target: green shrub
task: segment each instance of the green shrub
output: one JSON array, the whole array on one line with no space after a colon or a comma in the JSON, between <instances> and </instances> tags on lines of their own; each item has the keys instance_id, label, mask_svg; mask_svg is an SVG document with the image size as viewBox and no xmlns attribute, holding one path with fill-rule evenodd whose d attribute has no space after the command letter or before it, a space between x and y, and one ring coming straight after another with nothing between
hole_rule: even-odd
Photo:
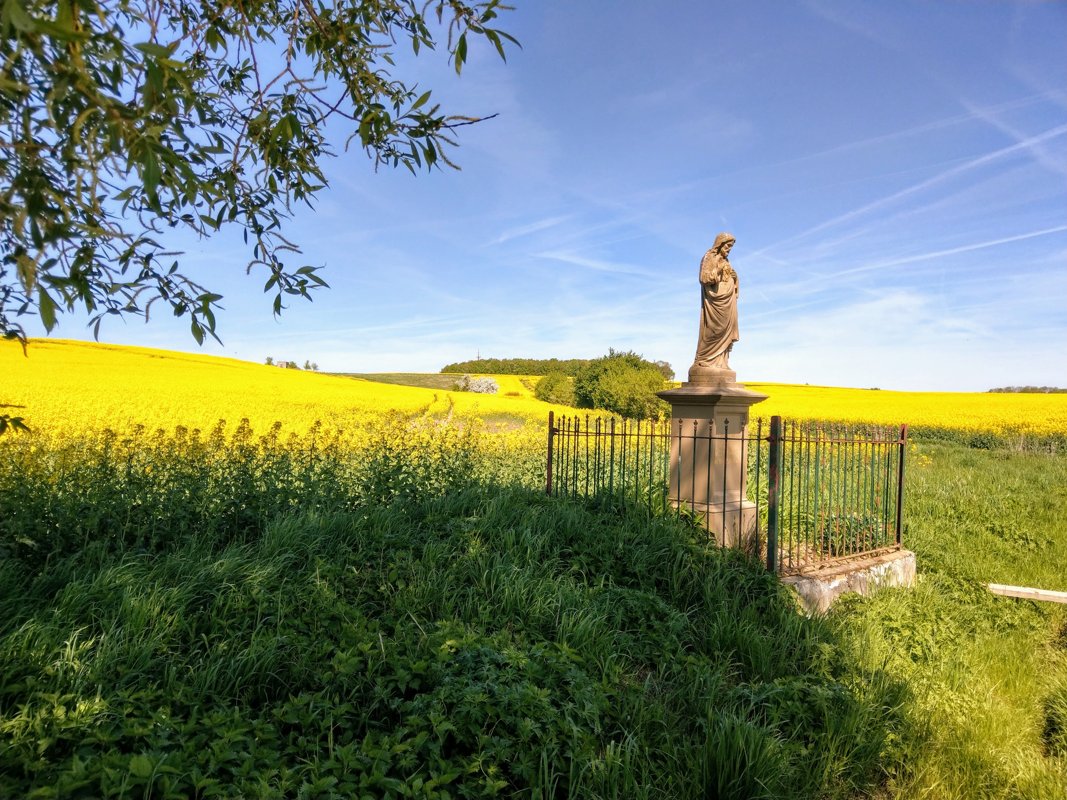
<instances>
[{"instance_id":1,"label":"green shrub","mask_svg":"<svg viewBox=\"0 0 1067 800\"><path fill-rule=\"evenodd\" d=\"M612 349L607 356L595 359L578 371L574 383L575 404L580 408L604 409L631 419L658 419L669 414L669 406L655 395L665 388L664 374L656 364L647 361L633 352L617 352Z\"/></svg>"},{"instance_id":2,"label":"green shrub","mask_svg":"<svg viewBox=\"0 0 1067 800\"><path fill-rule=\"evenodd\" d=\"M560 405L575 406L574 383L573 379L560 372L554 372L540 379L534 389L534 396L543 401Z\"/></svg>"}]
</instances>

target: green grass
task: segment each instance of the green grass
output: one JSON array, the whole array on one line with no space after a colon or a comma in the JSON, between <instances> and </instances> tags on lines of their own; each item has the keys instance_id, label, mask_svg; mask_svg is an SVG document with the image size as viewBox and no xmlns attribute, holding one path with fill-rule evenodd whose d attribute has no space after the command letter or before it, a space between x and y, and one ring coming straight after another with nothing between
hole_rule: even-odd
<instances>
[{"instance_id":1,"label":"green grass","mask_svg":"<svg viewBox=\"0 0 1067 800\"><path fill-rule=\"evenodd\" d=\"M1067 798L1067 751L1064 747L1067 713L1067 610L1063 606L992 596L984 585L993 582L1067 591L1067 457L1035 453L971 449L955 446L922 443L909 461L905 544L918 554L919 579L916 589L887 591L869 599L851 598L835 608L830 622L865 655L868 668L878 667L905 681L912 697L904 708L918 737L907 746L907 767L892 780L893 796L944 798Z\"/></svg>"},{"instance_id":2,"label":"green grass","mask_svg":"<svg viewBox=\"0 0 1067 800\"><path fill-rule=\"evenodd\" d=\"M0 797L664 797L849 797L881 786L900 740L909 739L900 710L902 688L878 670L866 670L825 621L804 619L777 581L739 554L710 547L697 529L632 508L563 501L523 488L487 483L440 456L464 452L444 429L423 459L382 446L361 455L363 490L337 508L325 488L345 472L298 471L282 507L252 502L300 460L272 473L269 457L239 452L226 470L222 449L202 458L186 443L181 458L161 444L155 455L183 465L172 481L160 463L155 485L117 443L80 454L86 472L72 472L78 453L62 452L19 474L0 458L0 496L51 511L52 524L77 525L76 509L96 508L84 530L19 545L9 519L4 532L10 555L0 565ZM250 512L218 526L198 509L201 489L212 494L210 507ZM56 475L80 481L79 491L56 492Z\"/></svg>"},{"instance_id":3,"label":"green grass","mask_svg":"<svg viewBox=\"0 0 1067 800\"><path fill-rule=\"evenodd\" d=\"M474 432L397 417L365 451L350 453L319 437L283 442L241 430L123 440L109 434L41 449L30 436L0 442L0 797L792 797L1061 798L1067 795L1067 608L992 596L987 581L1067 590L1067 457L919 442L909 459L905 543L919 555L918 586L844 601L825 619L805 619L775 580L741 555L709 548L697 529L634 507L548 499L537 492L541 454L493 456ZM404 444L416 430L419 448Z\"/></svg>"}]
</instances>

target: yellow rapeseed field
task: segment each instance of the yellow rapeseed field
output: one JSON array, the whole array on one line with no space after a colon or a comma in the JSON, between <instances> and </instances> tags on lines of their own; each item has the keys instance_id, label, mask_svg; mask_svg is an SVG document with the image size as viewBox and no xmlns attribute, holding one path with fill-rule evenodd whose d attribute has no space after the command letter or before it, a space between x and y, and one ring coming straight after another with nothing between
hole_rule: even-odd
<instances>
[{"instance_id":1,"label":"yellow rapeseed field","mask_svg":"<svg viewBox=\"0 0 1067 800\"><path fill-rule=\"evenodd\" d=\"M451 414L484 420L490 429L544 421L551 406L534 399L516 377L501 381L501 393L488 395L406 387L261 365L232 359L134 347L56 340L31 340L26 357L16 342L0 342L0 404L9 406L3 412L24 417L31 428L55 433L76 434L108 428L123 430L135 425L171 430L179 425L208 431L222 419L232 426L247 418L254 432L266 431L276 422L282 422L284 432L302 434L318 421L327 430L357 430L384 412L416 413L424 410L441 418Z\"/></svg>"},{"instance_id":2,"label":"yellow rapeseed field","mask_svg":"<svg viewBox=\"0 0 1067 800\"><path fill-rule=\"evenodd\" d=\"M746 388L769 395L769 399L754 407L754 412L761 416L779 415L796 419L813 419L884 424L906 424L921 429L938 428L971 432L990 432L1003 436L1043 437L1067 434L1067 394L970 393L958 392L904 392L765 383L759 384L749 383Z\"/></svg>"},{"instance_id":3,"label":"yellow rapeseed field","mask_svg":"<svg viewBox=\"0 0 1067 800\"><path fill-rule=\"evenodd\" d=\"M178 425L208 431L224 419L232 427L246 418L254 431L263 432L279 421L284 433L303 434L317 422L327 430L365 430L380 414L392 411L482 419L490 431L542 427L551 408L560 413L576 413L574 409L548 405L533 398L527 381L517 376L494 376L501 388L498 394L486 395L409 387L286 369L217 357L133 347L47 339L31 340L27 357L15 342L0 342L0 406L0 412L23 417L32 428L66 436L105 429L125 430L134 425L171 431ZM891 424L907 423L916 427L1044 436L1067 432L1067 395L896 392L765 383L747 386L770 397L753 409L754 415Z\"/></svg>"}]
</instances>

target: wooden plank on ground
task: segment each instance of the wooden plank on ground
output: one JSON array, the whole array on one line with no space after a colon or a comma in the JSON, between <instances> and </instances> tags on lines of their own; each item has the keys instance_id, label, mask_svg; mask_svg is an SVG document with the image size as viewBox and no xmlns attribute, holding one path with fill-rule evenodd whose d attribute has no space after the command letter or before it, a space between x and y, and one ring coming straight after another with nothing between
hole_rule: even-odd
<instances>
[{"instance_id":1,"label":"wooden plank on ground","mask_svg":"<svg viewBox=\"0 0 1067 800\"><path fill-rule=\"evenodd\" d=\"M1067 604L1067 592L997 584L988 584L989 591L998 595L1038 601L1043 601Z\"/></svg>"}]
</instances>

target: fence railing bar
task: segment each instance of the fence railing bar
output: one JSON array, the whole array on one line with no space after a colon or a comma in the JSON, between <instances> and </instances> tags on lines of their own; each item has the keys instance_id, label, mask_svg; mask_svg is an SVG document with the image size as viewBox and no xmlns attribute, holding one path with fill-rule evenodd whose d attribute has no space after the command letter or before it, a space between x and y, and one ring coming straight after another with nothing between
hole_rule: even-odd
<instances>
[{"instance_id":1,"label":"fence railing bar","mask_svg":"<svg viewBox=\"0 0 1067 800\"><path fill-rule=\"evenodd\" d=\"M641 452L642 447L641 440L641 424L639 420L636 424L631 426L634 428L635 437L633 443L633 455L632 468L634 477L633 481L634 503L639 502L639 489L642 477Z\"/></svg>"},{"instance_id":2,"label":"fence railing bar","mask_svg":"<svg viewBox=\"0 0 1067 800\"><path fill-rule=\"evenodd\" d=\"M800 464L794 479L797 484L797 534L794 541L794 549L796 553L796 560L802 567L810 558L810 553L814 551L816 539L816 529L812 516L810 499L812 495L811 434L810 425L794 421L792 425L791 447L797 451Z\"/></svg>"},{"instance_id":3,"label":"fence railing bar","mask_svg":"<svg viewBox=\"0 0 1067 800\"><path fill-rule=\"evenodd\" d=\"M762 462L763 420L761 416L757 421L757 431L755 441L756 464L755 471L755 488L754 501L757 505L757 510L755 515L756 527L755 533L757 550L761 539L761 514L758 507L761 497L760 492L761 484ZM753 443L750 440L750 448Z\"/></svg>"},{"instance_id":4,"label":"fence railing bar","mask_svg":"<svg viewBox=\"0 0 1067 800\"><path fill-rule=\"evenodd\" d=\"M656 479L656 472L660 457L657 451L656 427L654 423L650 421L646 427L647 465L648 471L644 486L645 492L648 499L648 505L651 509L655 500L655 496L654 491Z\"/></svg>"},{"instance_id":5,"label":"fence railing bar","mask_svg":"<svg viewBox=\"0 0 1067 800\"><path fill-rule=\"evenodd\" d=\"M840 487L844 471L842 463L844 452L841 446L834 448L832 452L835 458L834 470L830 473L832 477L831 502L831 515L829 523L829 541L831 545L830 551L832 554L832 545L836 537L834 526L835 519L840 520L841 497ZM840 428L835 424L834 429L834 438L838 445L843 444L840 437ZM829 554L823 552L823 557Z\"/></svg>"},{"instance_id":6,"label":"fence railing bar","mask_svg":"<svg viewBox=\"0 0 1067 800\"><path fill-rule=\"evenodd\" d=\"M884 475L884 486L882 496L882 502L883 508L881 516L884 529L888 530L890 518L890 506L886 499L890 497L890 489L893 472L892 457L893 453L892 448L884 445L883 449L885 454Z\"/></svg>"},{"instance_id":7,"label":"fence railing bar","mask_svg":"<svg viewBox=\"0 0 1067 800\"><path fill-rule=\"evenodd\" d=\"M863 508L865 472L866 461L864 457L864 449L866 445L865 435L861 430L857 435L854 447L854 472L853 507L856 515L859 519L861 532L857 532L857 550L866 549L877 544L878 539L877 532L872 529Z\"/></svg>"},{"instance_id":8,"label":"fence railing bar","mask_svg":"<svg viewBox=\"0 0 1067 800\"><path fill-rule=\"evenodd\" d=\"M673 508L670 498L670 449L671 445L669 423L665 420L656 422L655 428L656 446L656 459L654 487L650 487L650 491L655 487L659 502L659 507L664 514L667 510Z\"/></svg>"},{"instance_id":9,"label":"fence railing bar","mask_svg":"<svg viewBox=\"0 0 1067 800\"><path fill-rule=\"evenodd\" d=\"M559 484L566 484L564 459L562 457L562 449L566 439L564 432L566 421L566 417L564 414L557 422L557 430L555 436L555 468L554 483L553 488L554 494L559 494Z\"/></svg>"},{"instance_id":10,"label":"fence railing bar","mask_svg":"<svg viewBox=\"0 0 1067 800\"><path fill-rule=\"evenodd\" d=\"M791 566L796 562L802 562L803 554L810 549L806 542L810 536L808 515L804 500L808 491L807 460L804 446L807 436L804 424L794 421L784 423L786 433L785 440L789 452L788 479L788 499L789 515L787 547L788 556L786 563Z\"/></svg>"},{"instance_id":11,"label":"fence railing bar","mask_svg":"<svg viewBox=\"0 0 1067 800\"><path fill-rule=\"evenodd\" d=\"M896 502L895 538L897 547L900 548L902 544L903 510L904 492L905 458L906 454L908 425L903 424L900 431Z\"/></svg>"},{"instance_id":12,"label":"fence railing bar","mask_svg":"<svg viewBox=\"0 0 1067 800\"><path fill-rule=\"evenodd\" d=\"M685 449L690 455L691 460L695 466L695 446L697 421L693 419L692 426L692 432L689 437L689 445ZM690 479L690 497L696 497L696 469L689 469Z\"/></svg>"},{"instance_id":13,"label":"fence railing bar","mask_svg":"<svg viewBox=\"0 0 1067 800\"><path fill-rule=\"evenodd\" d=\"M802 487L802 473L797 464L798 442L802 434L799 424L793 421L783 421L783 438L782 467L783 497L785 508L781 513L787 513L788 517L784 526L784 535L780 529L779 536L785 556L785 562L791 566L801 552L804 533L803 516L798 513L797 499Z\"/></svg>"},{"instance_id":14,"label":"fence railing bar","mask_svg":"<svg viewBox=\"0 0 1067 800\"><path fill-rule=\"evenodd\" d=\"M577 498L579 474L579 455L581 427L580 420L576 415L573 422L574 433L573 440L574 444L572 460L573 478L571 488L572 496Z\"/></svg>"},{"instance_id":15,"label":"fence railing bar","mask_svg":"<svg viewBox=\"0 0 1067 800\"><path fill-rule=\"evenodd\" d=\"M567 457L567 449L569 446L568 430L569 420L566 416L561 419L556 444L558 467L557 471L558 481L562 484L563 492L567 492L569 485L570 466ZM555 493L559 494L561 493L558 488Z\"/></svg>"},{"instance_id":16,"label":"fence railing bar","mask_svg":"<svg viewBox=\"0 0 1067 800\"><path fill-rule=\"evenodd\" d=\"M856 458L855 446L856 447L855 431L848 431L849 443L847 447L847 454L848 465L846 475L847 485L847 491L844 498L845 508L855 508ZM852 512L842 518L842 522L845 526L845 536L847 540L847 552L851 553L858 552L860 548L860 524L852 518Z\"/></svg>"},{"instance_id":17,"label":"fence railing bar","mask_svg":"<svg viewBox=\"0 0 1067 800\"><path fill-rule=\"evenodd\" d=\"M768 466L768 522L767 545L767 570L773 573L778 572L778 530L779 526L780 466L781 429L782 421L780 416L772 416L770 424Z\"/></svg>"},{"instance_id":18,"label":"fence railing bar","mask_svg":"<svg viewBox=\"0 0 1067 800\"><path fill-rule=\"evenodd\" d=\"M706 440L707 449L705 461L706 474L705 479L706 484L705 489L705 498L707 502L707 507L705 510L705 516L711 517L712 484L714 468L714 451L712 435L713 434L712 425L714 424L712 420L708 420L708 436ZM698 430L698 422L694 420L692 449L694 464L696 463L698 451L698 444L697 440Z\"/></svg>"},{"instance_id":19,"label":"fence railing bar","mask_svg":"<svg viewBox=\"0 0 1067 800\"><path fill-rule=\"evenodd\" d=\"M601 426L602 420L598 416L592 429L594 437L592 464L592 473L593 491L595 495L600 489L602 448L600 447L600 443L602 432Z\"/></svg>"},{"instance_id":20,"label":"fence railing bar","mask_svg":"<svg viewBox=\"0 0 1067 800\"><path fill-rule=\"evenodd\" d=\"M865 461L863 457L863 449L865 445L865 434L861 431L856 434L853 450L853 496L852 505L859 520L856 538L856 550L860 551L876 544L878 539L877 532L870 528L869 522L864 515L862 506L864 494L863 489Z\"/></svg>"},{"instance_id":21,"label":"fence railing bar","mask_svg":"<svg viewBox=\"0 0 1067 800\"><path fill-rule=\"evenodd\" d=\"M863 480L863 491L862 495L863 515L863 519L871 519L873 510L871 500L871 486L874 481L875 458L874 457L874 447L869 436L863 450L863 457L866 461L867 467L864 471Z\"/></svg>"}]
</instances>

